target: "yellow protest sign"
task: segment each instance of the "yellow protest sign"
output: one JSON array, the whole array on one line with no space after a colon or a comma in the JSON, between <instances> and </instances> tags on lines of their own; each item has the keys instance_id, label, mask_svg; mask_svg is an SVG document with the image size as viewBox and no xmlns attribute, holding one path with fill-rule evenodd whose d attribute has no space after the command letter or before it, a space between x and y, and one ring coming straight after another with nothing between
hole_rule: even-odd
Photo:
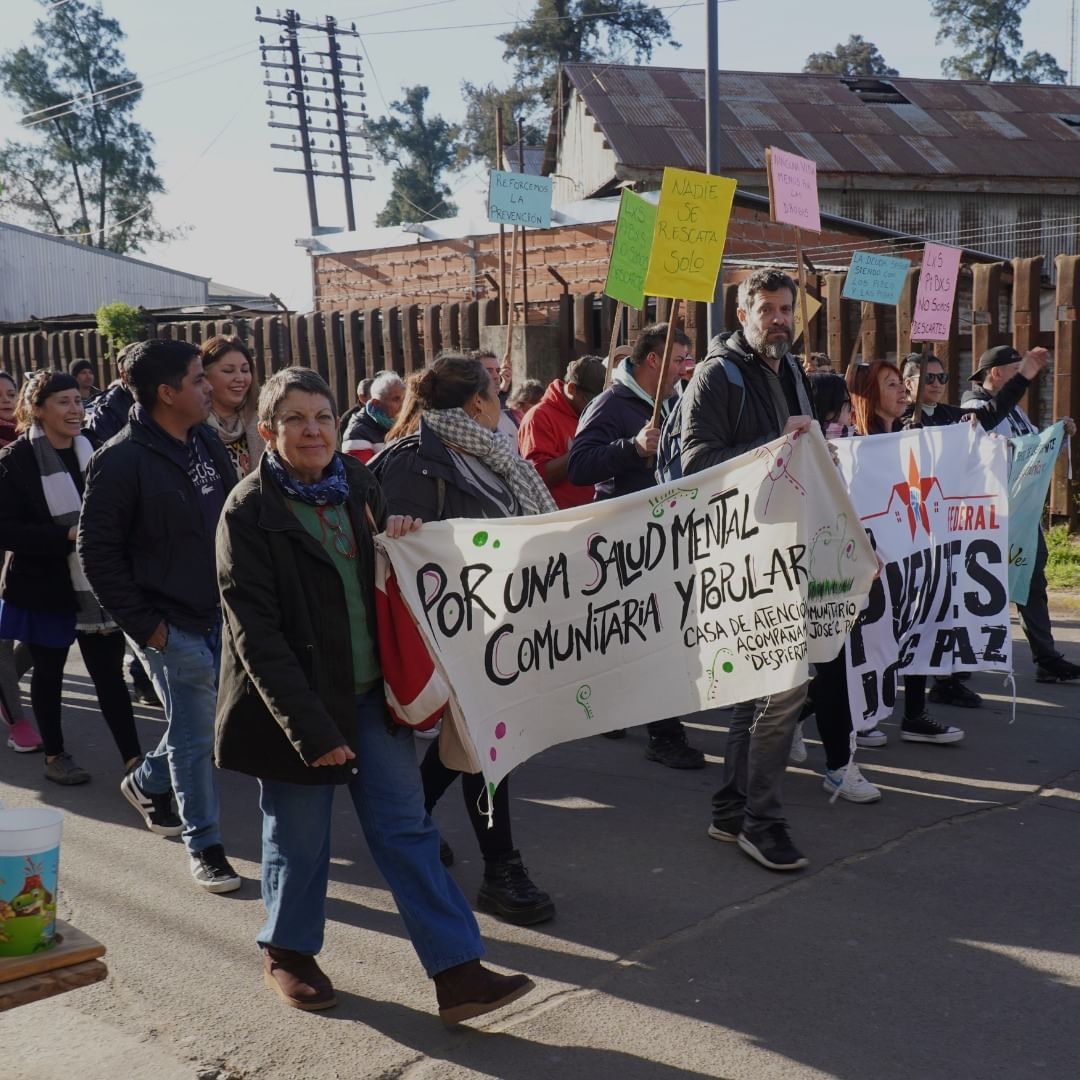
<instances>
[{"instance_id":1,"label":"yellow protest sign","mask_svg":"<svg viewBox=\"0 0 1080 1080\"><path fill-rule=\"evenodd\" d=\"M735 180L681 169L665 168L653 236L652 251L645 283L645 291L648 295L708 302L714 299L716 283L720 269L736 184Z\"/></svg>"},{"instance_id":2,"label":"yellow protest sign","mask_svg":"<svg viewBox=\"0 0 1080 1080\"><path fill-rule=\"evenodd\" d=\"M803 332L802 309L799 296L797 294L795 304L794 341L798 341ZM823 305L811 294L806 293L805 300L808 320L812 322Z\"/></svg>"}]
</instances>

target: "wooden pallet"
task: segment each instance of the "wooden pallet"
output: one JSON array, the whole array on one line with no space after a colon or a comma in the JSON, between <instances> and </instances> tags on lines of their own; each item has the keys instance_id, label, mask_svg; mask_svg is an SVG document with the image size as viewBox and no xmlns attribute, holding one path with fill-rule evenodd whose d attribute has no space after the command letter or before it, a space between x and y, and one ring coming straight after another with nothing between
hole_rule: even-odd
<instances>
[{"instance_id":1,"label":"wooden pallet","mask_svg":"<svg viewBox=\"0 0 1080 1080\"><path fill-rule=\"evenodd\" d=\"M59 920L56 925L57 943L49 949L42 952L20 957L0 957L0 1011L24 1004L103 980L107 975L107 966L98 959L105 954L107 948L88 935Z\"/></svg>"}]
</instances>

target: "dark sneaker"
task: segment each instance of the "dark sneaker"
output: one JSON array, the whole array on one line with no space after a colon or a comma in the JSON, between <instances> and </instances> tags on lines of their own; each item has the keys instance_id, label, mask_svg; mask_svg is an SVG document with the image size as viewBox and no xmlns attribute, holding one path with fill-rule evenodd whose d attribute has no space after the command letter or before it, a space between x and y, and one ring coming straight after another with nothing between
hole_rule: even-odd
<instances>
[{"instance_id":1,"label":"dark sneaker","mask_svg":"<svg viewBox=\"0 0 1080 1080\"><path fill-rule=\"evenodd\" d=\"M147 828L155 834L169 837L181 835L184 827L182 820L175 811L171 791L158 794L145 793L137 783L132 772L128 772L120 784L121 792L127 800L141 815Z\"/></svg>"},{"instance_id":2,"label":"dark sneaker","mask_svg":"<svg viewBox=\"0 0 1080 1080\"><path fill-rule=\"evenodd\" d=\"M211 893L224 893L238 890L241 884L241 879L228 862L222 844L216 844L190 856L191 873L196 882Z\"/></svg>"},{"instance_id":3,"label":"dark sneaker","mask_svg":"<svg viewBox=\"0 0 1080 1080\"><path fill-rule=\"evenodd\" d=\"M454 852L449 843L440 837L440 847L439 854L442 865L449 867L453 865L454 861Z\"/></svg>"},{"instance_id":4,"label":"dark sneaker","mask_svg":"<svg viewBox=\"0 0 1080 1080\"><path fill-rule=\"evenodd\" d=\"M738 847L764 867L777 871L792 871L801 869L807 866L809 861L792 843L785 824L777 822L763 830L750 833L740 832L737 838Z\"/></svg>"},{"instance_id":5,"label":"dark sneaker","mask_svg":"<svg viewBox=\"0 0 1080 1080\"><path fill-rule=\"evenodd\" d=\"M964 739L963 729L950 725L942 725L930 717L929 713L924 711L921 716L915 719L904 718L901 725L901 737L902 741L942 744L958 743Z\"/></svg>"},{"instance_id":6,"label":"dark sneaker","mask_svg":"<svg viewBox=\"0 0 1080 1080\"><path fill-rule=\"evenodd\" d=\"M434 976L440 1019L448 1027L496 1010L513 1002L535 988L535 984L525 974L501 975L483 967L478 960L472 960L438 973Z\"/></svg>"},{"instance_id":7,"label":"dark sneaker","mask_svg":"<svg viewBox=\"0 0 1080 1080\"><path fill-rule=\"evenodd\" d=\"M602 737L613 740L619 740L627 738L627 731L624 727L601 733Z\"/></svg>"},{"instance_id":8,"label":"dark sneaker","mask_svg":"<svg viewBox=\"0 0 1080 1080\"><path fill-rule=\"evenodd\" d=\"M743 814L737 814L724 817L714 817L708 829L708 835L717 841L732 843L736 842L742 827L743 819Z\"/></svg>"},{"instance_id":9,"label":"dark sneaker","mask_svg":"<svg viewBox=\"0 0 1080 1080\"><path fill-rule=\"evenodd\" d=\"M312 1011L327 1009L338 1003L330 980L320 969L314 957L266 945L262 949L264 982L267 987L275 991L288 1006L301 1010Z\"/></svg>"},{"instance_id":10,"label":"dark sneaker","mask_svg":"<svg viewBox=\"0 0 1080 1080\"><path fill-rule=\"evenodd\" d=\"M1080 666L1067 661L1064 657L1057 657L1037 665L1036 676L1037 682L1046 683L1070 682L1080 678Z\"/></svg>"},{"instance_id":11,"label":"dark sneaker","mask_svg":"<svg viewBox=\"0 0 1080 1080\"><path fill-rule=\"evenodd\" d=\"M928 700L933 703L973 709L982 707L983 702L980 695L966 686L958 678L950 677L936 680L928 692Z\"/></svg>"},{"instance_id":12,"label":"dark sneaker","mask_svg":"<svg viewBox=\"0 0 1080 1080\"><path fill-rule=\"evenodd\" d=\"M646 758L674 769L701 769L706 764L703 752L690 746L683 732L677 735L654 738L650 737L648 746L645 753Z\"/></svg>"},{"instance_id":13,"label":"dark sneaker","mask_svg":"<svg viewBox=\"0 0 1080 1080\"><path fill-rule=\"evenodd\" d=\"M497 916L515 925L532 925L551 919L555 913L555 907L549 894L538 889L530 879L519 854L515 849L506 858L496 861L485 861L484 877L477 898L477 905L480 910Z\"/></svg>"},{"instance_id":14,"label":"dark sneaker","mask_svg":"<svg viewBox=\"0 0 1080 1080\"><path fill-rule=\"evenodd\" d=\"M46 778L56 783L67 786L79 785L89 782L91 778L90 774L75 763L69 754L65 752L58 755L51 761L46 762L44 768L44 774Z\"/></svg>"}]
</instances>

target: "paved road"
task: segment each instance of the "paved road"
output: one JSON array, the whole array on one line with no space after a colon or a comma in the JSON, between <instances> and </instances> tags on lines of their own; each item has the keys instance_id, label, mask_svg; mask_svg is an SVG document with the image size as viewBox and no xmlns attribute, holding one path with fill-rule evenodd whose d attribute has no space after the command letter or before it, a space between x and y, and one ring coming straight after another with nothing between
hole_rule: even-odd
<instances>
[{"instance_id":1,"label":"paved road","mask_svg":"<svg viewBox=\"0 0 1080 1080\"><path fill-rule=\"evenodd\" d=\"M66 726L71 747L96 778L86 789L45 788L39 757L0 751L0 798L17 807L47 802L67 810L61 873L60 914L108 945L107 982L0 1016L0 1075L6 1080L215 1080L317 1078L670 1080L689 1078L890 1080L1076 1078L1080 1036L1075 1021L1080 974L1080 687L1040 687L1019 641L1016 721L1000 679L975 677L989 707L978 713L941 710L969 731L959 747L893 746L860 754L864 772L887 792L877 806L831 805L810 768L791 769L786 787L795 837L813 859L808 873L792 878L771 874L705 834L717 767L681 775L643 760L641 731L621 743L595 738L546 752L515 775L512 804L517 838L537 881L557 897L559 917L546 927L518 930L481 916L493 964L534 974L540 989L475 1030L446 1032L437 1021L433 997L344 799L337 806L325 966L339 989L342 1005L327 1014L299 1014L262 989L253 937L260 922L256 786L245 778L223 777L223 820L230 856L247 881L240 893L214 898L193 885L179 844L147 833L117 791L119 770L84 673L71 667ZM454 872L468 895L474 892L482 868L458 798L452 791L436 814L460 858ZM723 751L725 713L695 716L693 737L716 763ZM1071 658L1080 661L1080 618L1062 614L1057 626ZM148 746L160 730L160 714L145 710L140 725ZM821 748L812 745L809 765L821 767Z\"/></svg>"}]
</instances>

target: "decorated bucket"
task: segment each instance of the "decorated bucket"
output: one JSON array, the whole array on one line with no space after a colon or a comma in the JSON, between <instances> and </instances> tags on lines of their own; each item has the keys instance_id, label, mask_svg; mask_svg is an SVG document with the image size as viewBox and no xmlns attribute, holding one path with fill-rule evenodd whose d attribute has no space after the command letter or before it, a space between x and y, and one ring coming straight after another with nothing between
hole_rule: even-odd
<instances>
[{"instance_id":1,"label":"decorated bucket","mask_svg":"<svg viewBox=\"0 0 1080 1080\"><path fill-rule=\"evenodd\" d=\"M59 851L62 827L62 813L46 808L29 809L0 809L0 956L23 956L49 948L54 942Z\"/></svg>"}]
</instances>

